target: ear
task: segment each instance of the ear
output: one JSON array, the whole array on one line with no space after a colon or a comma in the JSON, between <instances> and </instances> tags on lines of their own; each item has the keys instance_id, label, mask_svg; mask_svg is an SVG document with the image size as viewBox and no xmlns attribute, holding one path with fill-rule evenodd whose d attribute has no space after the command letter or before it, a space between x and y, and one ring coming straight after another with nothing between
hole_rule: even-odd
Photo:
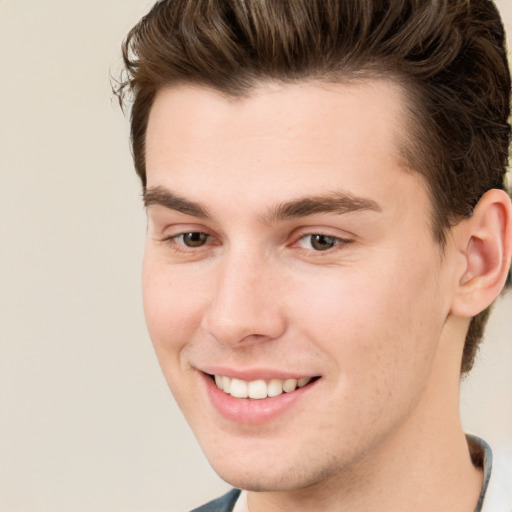
<instances>
[{"instance_id":1,"label":"ear","mask_svg":"<svg viewBox=\"0 0 512 512\"><path fill-rule=\"evenodd\" d=\"M507 193L501 190L493 189L484 194L474 210L472 217L461 223L457 244L464 259L465 267L460 278L452 306L452 314L468 318L475 316L489 306L500 293L504 285L511 264L512 244L512 208L511 201Z\"/></svg>"}]
</instances>

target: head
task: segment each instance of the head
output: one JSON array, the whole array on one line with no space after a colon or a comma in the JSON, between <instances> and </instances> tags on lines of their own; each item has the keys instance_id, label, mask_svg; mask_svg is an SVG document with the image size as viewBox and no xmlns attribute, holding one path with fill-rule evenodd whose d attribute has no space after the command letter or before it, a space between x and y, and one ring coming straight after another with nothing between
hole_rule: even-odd
<instances>
[{"instance_id":1,"label":"head","mask_svg":"<svg viewBox=\"0 0 512 512\"><path fill-rule=\"evenodd\" d=\"M415 1L339 0L175 0L159 2L131 32L123 47L128 76L118 92L133 94L131 145L148 212L148 232L143 277L145 311L151 337L168 383L212 465L230 484L255 490L288 490L312 486L351 468L368 474L368 460L387 461L393 453L417 453L417 432L438 437L457 424L459 371L468 372L485 323L486 309L502 288L510 260L512 207L503 189L509 139L509 79L500 17L488 0Z\"/></svg>"},{"instance_id":2,"label":"head","mask_svg":"<svg viewBox=\"0 0 512 512\"><path fill-rule=\"evenodd\" d=\"M432 206L430 222L433 236L442 248L451 226L471 215L480 198L490 189L506 189L505 181L509 144L510 77L505 53L503 28L496 7L487 0L455 0L434 2L357 0L296 0L292 2L220 0L208 1L169 0L157 2L149 14L132 29L123 46L127 75L118 90L121 99L129 91L133 100L131 115L131 139L136 170L146 188L146 130L150 112L157 94L163 88L186 84L207 87L233 98L245 97L264 83L291 84L305 82L332 84L378 79L390 80L401 88L406 98L408 135L403 134L400 150L408 168L422 176L428 189ZM467 335L461 366L462 374L471 369L491 309L487 308L472 319Z\"/></svg>"}]
</instances>

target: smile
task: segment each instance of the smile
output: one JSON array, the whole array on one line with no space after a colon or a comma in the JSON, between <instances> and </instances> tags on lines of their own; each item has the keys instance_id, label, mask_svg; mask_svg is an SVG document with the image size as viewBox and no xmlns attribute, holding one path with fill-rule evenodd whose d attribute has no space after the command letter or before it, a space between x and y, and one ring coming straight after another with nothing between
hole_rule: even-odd
<instances>
[{"instance_id":1,"label":"smile","mask_svg":"<svg viewBox=\"0 0 512 512\"><path fill-rule=\"evenodd\" d=\"M271 379L267 380L261 379L249 381L218 375L214 375L214 379L217 387L225 393L237 398L247 398L259 400L278 396L284 393L290 393L309 384L312 380L311 376L297 379Z\"/></svg>"}]
</instances>

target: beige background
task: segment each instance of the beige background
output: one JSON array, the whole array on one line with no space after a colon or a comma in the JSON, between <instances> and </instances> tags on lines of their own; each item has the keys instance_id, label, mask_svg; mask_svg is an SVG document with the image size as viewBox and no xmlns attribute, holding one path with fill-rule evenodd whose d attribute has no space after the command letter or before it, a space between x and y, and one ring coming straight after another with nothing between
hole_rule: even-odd
<instances>
[{"instance_id":1,"label":"beige background","mask_svg":"<svg viewBox=\"0 0 512 512\"><path fill-rule=\"evenodd\" d=\"M143 246L144 216L128 150L127 121L111 100L108 68L119 69L119 44L127 31L153 2L146 0L0 0L0 489L0 511L185 511L227 488L209 468L171 398L159 370L144 325L140 296L139 272ZM475 373L465 385L462 406L466 428L487 437L500 451L512 453L512 300L510 296L498 307ZM512 30L512 0L498 0L508 25Z\"/></svg>"}]
</instances>

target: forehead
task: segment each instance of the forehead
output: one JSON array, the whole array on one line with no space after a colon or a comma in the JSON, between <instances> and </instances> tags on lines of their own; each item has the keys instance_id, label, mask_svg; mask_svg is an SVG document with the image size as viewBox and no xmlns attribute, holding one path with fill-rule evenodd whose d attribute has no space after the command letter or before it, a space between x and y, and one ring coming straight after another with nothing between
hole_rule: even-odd
<instances>
[{"instance_id":1,"label":"forehead","mask_svg":"<svg viewBox=\"0 0 512 512\"><path fill-rule=\"evenodd\" d=\"M157 95L149 117L146 139L146 161L148 188L159 186L167 187L194 200L201 201L214 193L216 198L229 200L234 192L256 207L265 200L283 201L291 197L307 194L319 194L341 189L357 196L379 196L393 194L393 190L411 178L401 155L406 133L405 96L400 87L391 81L378 80L328 85L315 83L279 84L263 84L243 98L228 97L210 89L187 86L164 88Z\"/></svg>"},{"instance_id":2,"label":"forehead","mask_svg":"<svg viewBox=\"0 0 512 512\"><path fill-rule=\"evenodd\" d=\"M253 138L253 146L258 146L258 139L278 138L283 151L288 147L282 144L285 138L312 142L303 148L308 149L319 144L360 147L370 139L388 146L384 149L397 150L405 133L405 97L400 86L391 81L379 80L353 81L345 83L329 84L301 82L293 84L266 83L252 90L247 96L239 97L229 96L208 88L185 85L161 89L157 94L150 113L146 137L146 147L149 151L149 166L153 157L170 144L186 152L190 143L200 143L203 152L214 149L224 150ZM330 137L325 136L327 132L331 133Z\"/></svg>"}]
</instances>

